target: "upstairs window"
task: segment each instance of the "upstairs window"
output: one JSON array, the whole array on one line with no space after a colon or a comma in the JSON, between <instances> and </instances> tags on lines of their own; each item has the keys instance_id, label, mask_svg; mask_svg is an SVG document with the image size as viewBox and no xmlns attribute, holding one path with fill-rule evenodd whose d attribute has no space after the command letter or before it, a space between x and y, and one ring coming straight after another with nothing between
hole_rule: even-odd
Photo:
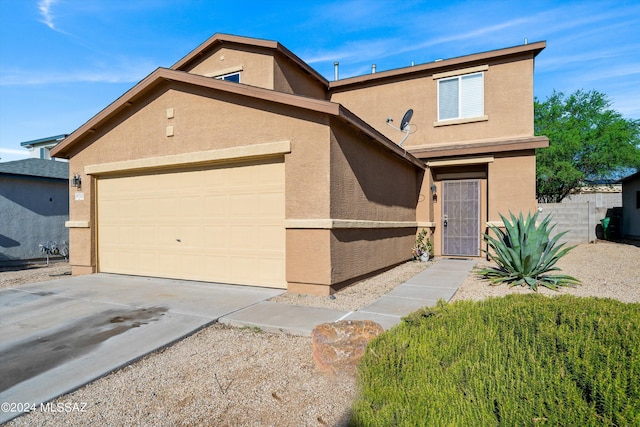
<instances>
[{"instance_id":1,"label":"upstairs window","mask_svg":"<svg viewBox=\"0 0 640 427\"><path fill-rule=\"evenodd\" d=\"M484 115L484 73L475 73L443 79L438 80L438 121L478 117Z\"/></svg>"},{"instance_id":2,"label":"upstairs window","mask_svg":"<svg viewBox=\"0 0 640 427\"><path fill-rule=\"evenodd\" d=\"M240 73L238 72L234 72L236 73L232 73L219 76L216 76L217 79L233 82L238 83L240 83Z\"/></svg>"}]
</instances>

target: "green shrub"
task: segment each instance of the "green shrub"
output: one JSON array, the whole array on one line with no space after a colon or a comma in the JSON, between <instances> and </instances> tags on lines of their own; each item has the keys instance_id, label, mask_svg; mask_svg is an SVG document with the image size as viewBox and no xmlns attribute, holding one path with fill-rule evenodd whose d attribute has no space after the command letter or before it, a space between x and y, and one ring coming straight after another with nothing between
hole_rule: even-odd
<instances>
[{"instance_id":1,"label":"green shrub","mask_svg":"<svg viewBox=\"0 0 640 427\"><path fill-rule=\"evenodd\" d=\"M511 223L504 216L500 215L505 226L506 233L496 226L490 226L496 235L497 239L485 234L483 238L488 244L490 251L482 250L499 266L484 268L477 273L491 280L492 284L508 283L510 286L527 285L535 291L541 285L555 290L560 286L573 286L580 282L576 278L566 275L551 275L546 273L559 270L555 265L560 258L574 247L569 247L562 249L565 243L556 246L557 242L566 232L559 233L550 239L550 233L556 225L549 227L550 217L549 215L536 228L537 212L532 218L529 213L524 220L521 212L518 218L511 213Z\"/></svg>"},{"instance_id":2,"label":"green shrub","mask_svg":"<svg viewBox=\"0 0 640 427\"><path fill-rule=\"evenodd\" d=\"M537 426L541 425L602 426L639 426L640 420L640 304L626 304L609 299L579 298L567 295L551 298L535 294L494 298L477 302L463 300L449 305L441 301L435 308L421 310L404 319L401 324L373 340L359 366L358 376L360 395L354 405L352 426Z\"/></svg>"}]
</instances>

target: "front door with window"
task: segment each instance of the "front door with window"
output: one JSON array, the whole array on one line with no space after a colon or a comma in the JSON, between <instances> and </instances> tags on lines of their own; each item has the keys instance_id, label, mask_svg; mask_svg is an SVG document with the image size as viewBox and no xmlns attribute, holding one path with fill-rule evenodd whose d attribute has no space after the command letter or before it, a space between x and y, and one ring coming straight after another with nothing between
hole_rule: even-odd
<instances>
[{"instance_id":1,"label":"front door with window","mask_svg":"<svg viewBox=\"0 0 640 427\"><path fill-rule=\"evenodd\" d=\"M475 180L442 181L443 193L442 213L443 247L442 255L461 256L480 256L480 180Z\"/></svg>"}]
</instances>

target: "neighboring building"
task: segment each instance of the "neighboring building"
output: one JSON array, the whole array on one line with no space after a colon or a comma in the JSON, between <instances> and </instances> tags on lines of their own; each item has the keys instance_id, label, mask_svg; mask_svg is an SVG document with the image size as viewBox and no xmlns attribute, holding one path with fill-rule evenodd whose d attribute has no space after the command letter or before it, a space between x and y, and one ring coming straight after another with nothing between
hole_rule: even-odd
<instances>
[{"instance_id":1,"label":"neighboring building","mask_svg":"<svg viewBox=\"0 0 640 427\"><path fill-rule=\"evenodd\" d=\"M0 263L34 259L46 257L39 246L51 241L68 241L69 232L64 223L69 219L69 163L38 159L26 159L0 163Z\"/></svg>"},{"instance_id":2,"label":"neighboring building","mask_svg":"<svg viewBox=\"0 0 640 427\"><path fill-rule=\"evenodd\" d=\"M58 135L39 139L35 140L22 142L20 145L25 148L29 150L30 154L30 158L33 158L49 160L52 159L50 153L51 149L64 140L67 136L69 135L65 134Z\"/></svg>"},{"instance_id":3,"label":"neighboring building","mask_svg":"<svg viewBox=\"0 0 640 427\"><path fill-rule=\"evenodd\" d=\"M298 292L328 294L360 278L410 259L417 229L429 227L437 256L480 256L481 236L487 224L500 221L499 213L535 211L535 149L548 146L548 139L533 134L533 60L545 47L544 41L330 82L278 42L216 34L171 67L156 70L74 132L52 151L52 155L70 159L71 172L80 176L83 187L71 193L71 261L74 275L100 271L286 288ZM399 118L408 108L414 109L410 136L401 148L397 143L403 135L387 125L387 117Z\"/></svg>"},{"instance_id":4,"label":"neighboring building","mask_svg":"<svg viewBox=\"0 0 640 427\"><path fill-rule=\"evenodd\" d=\"M640 239L640 171L634 174L622 179L622 234L624 238Z\"/></svg>"}]
</instances>

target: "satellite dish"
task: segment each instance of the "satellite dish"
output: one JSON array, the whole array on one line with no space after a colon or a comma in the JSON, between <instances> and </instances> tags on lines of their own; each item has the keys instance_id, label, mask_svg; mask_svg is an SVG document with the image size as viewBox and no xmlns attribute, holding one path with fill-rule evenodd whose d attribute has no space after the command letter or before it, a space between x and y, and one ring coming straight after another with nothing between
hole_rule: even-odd
<instances>
[{"instance_id":1,"label":"satellite dish","mask_svg":"<svg viewBox=\"0 0 640 427\"><path fill-rule=\"evenodd\" d=\"M408 137L410 133L410 122L412 118L413 114L413 109L408 109L405 113L403 117L399 128L392 125L393 119L388 117L385 122L391 127L406 134L398 145L401 146L405 142Z\"/></svg>"},{"instance_id":2,"label":"satellite dish","mask_svg":"<svg viewBox=\"0 0 640 427\"><path fill-rule=\"evenodd\" d=\"M413 109L408 109L404 115L401 122L400 129L401 131L405 131L405 130L408 126L413 114Z\"/></svg>"}]
</instances>

